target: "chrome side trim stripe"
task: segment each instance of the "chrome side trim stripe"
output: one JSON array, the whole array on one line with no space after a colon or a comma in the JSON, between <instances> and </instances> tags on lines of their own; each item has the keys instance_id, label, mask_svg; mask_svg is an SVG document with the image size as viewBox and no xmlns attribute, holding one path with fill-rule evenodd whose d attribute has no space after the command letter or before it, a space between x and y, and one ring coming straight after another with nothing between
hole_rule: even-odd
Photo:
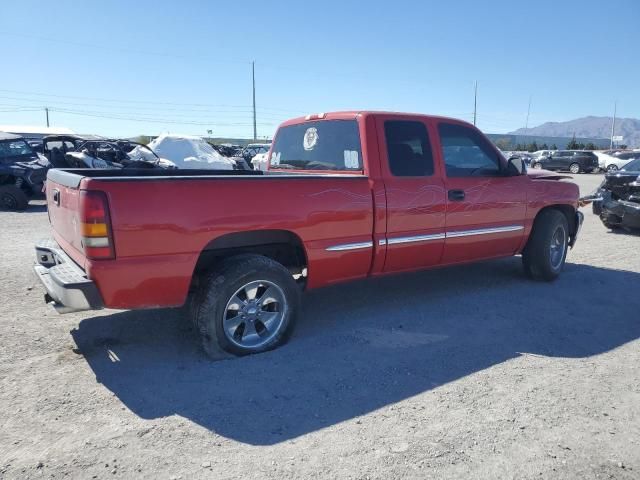
<instances>
[{"instance_id":1,"label":"chrome side trim stripe","mask_svg":"<svg viewBox=\"0 0 640 480\"><path fill-rule=\"evenodd\" d=\"M378 245L380 246L420 242L424 242L436 240L441 240L447 238L453 238L489 234L519 231L524 229L524 225L511 225L507 226L469 230L463 230L443 233L424 235L420 235L382 239L378 240ZM373 247L373 242L363 242L359 243L341 244L327 247L325 251L342 251L355 250Z\"/></svg>"},{"instance_id":2,"label":"chrome side trim stripe","mask_svg":"<svg viewBox=\"0 0 640 480\"><path fill-rule=\"evenodd\" d=\"M525 229L523 225L512 225L508 226L480 229L446 232L446 238L454 238L459 237L479 235L500 233L517 231Z\"/></svg>"},{"instance_id":3,"label":"chrome side trim stripe","mask_svg":"<svg viewBox=\"0 0 640 480\"><path fill-rule=\"evenodd\" d=\"M342 244L331 246L326 248L326 251L344 251L361 249L368 248L372 248L374 243L370 241L368 242L355 243L347 244Z\"/></svg>"},{"instance_id":4,"label":"chrome side trim stripe","mask_svg":"<svg viewBox=\"0 0 640 480\"><path fill-rule=\"evenodd\" d=\"M408 243L428 241L444 239L445 237L445 233L441 233L437 234L424 235L401 237L389 238L386 242L390 245Z\"/></svg>"}]
</instances>

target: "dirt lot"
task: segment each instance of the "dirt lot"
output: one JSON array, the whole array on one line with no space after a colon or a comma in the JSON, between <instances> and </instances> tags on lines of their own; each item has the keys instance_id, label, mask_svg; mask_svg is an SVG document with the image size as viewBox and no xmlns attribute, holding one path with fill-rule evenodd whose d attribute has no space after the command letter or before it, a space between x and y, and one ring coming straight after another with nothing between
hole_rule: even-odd
<instances>
[{"instance_id":1,"label":"dirt lot","mask_svg":"<svg viewBox=\"0 0 640 480\"><path fill-rule=\"evenodd\" d=\"M195 336L177 310L85 313L60 316L43 303L41 289L30 272L33 242L48 234L47 213L41 202L22 213L0 212L0 239L3 274L0 289L0 478L276 478L435 478L636 478L640 477L640 236L608 232L588 210L579 245L570 253L563 276L553 284L534 283L524 279L518 258L340 286L307 294L301 321L292 341L280 350L252 357L210 363L197 348ZM601 179L596 175L577 175L583 194L590 193Z\"/></svg>"}]
</instances>

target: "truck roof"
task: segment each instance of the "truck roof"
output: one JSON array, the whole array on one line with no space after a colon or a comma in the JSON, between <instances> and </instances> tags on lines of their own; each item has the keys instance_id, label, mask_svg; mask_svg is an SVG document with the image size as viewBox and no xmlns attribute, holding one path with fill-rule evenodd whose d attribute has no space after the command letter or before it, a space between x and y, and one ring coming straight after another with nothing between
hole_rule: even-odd
<instances>
[{"instance_id":1,"label":"truck roof","mask_svg":"<svg viewBox=\"0 0 640 480\"><path fill-rule=\"evenodd\" d=\"M470 123L463 120L451 117L441 116L428 114L390 111L362 110L351 110L349 111L342 111L328 112L312 113L308 115L295 118L283 122L280 126L302 123L306 121L323 120L343 120L354 119L358 116L368 116L387 115L403 117L425 118L450 121L471 125Z\"/></svg>"}]
</instances>

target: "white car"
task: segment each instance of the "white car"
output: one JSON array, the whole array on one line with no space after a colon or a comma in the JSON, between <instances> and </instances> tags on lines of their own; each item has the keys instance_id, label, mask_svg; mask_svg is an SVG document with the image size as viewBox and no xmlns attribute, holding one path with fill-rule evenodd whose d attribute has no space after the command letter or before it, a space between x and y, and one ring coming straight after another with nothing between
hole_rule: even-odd
<instances>
[{"instance_id":1,"label":"white car","mask_svg":"<svg viewBox=\"0 0 640 480\"><path fill-rule=\"evenodd\" d=\"M614 152L608 151L610 152L595 152L599 160L599 168L608 172L614 172L620 169L633 160L640 158L640 152L632 151L622 151Z\"/></svg>"},{"instance_id":2,"label":"white car","mask_svg":"<svg viewBox=\"0 0 640 480\"><path fill-rule=\"evenodd\" d=\"M183 135L162 134L147 145L161 158L180 169L206 169L233 170L235 163L230 159L221 155L203 139L197 136ZM131 153L135 152L141 148L137 147Z\"/></svg>"},{"instance_id":3,"label":"white car","mask_svg":"<svg viewBox=\"0 0 640 480\"><path fill-rule=\"evenodd\" d=\"M266 171L267 169L268 160L269 152L258 153L250 160L254 170Z\"/></svg>"}]
</instances>

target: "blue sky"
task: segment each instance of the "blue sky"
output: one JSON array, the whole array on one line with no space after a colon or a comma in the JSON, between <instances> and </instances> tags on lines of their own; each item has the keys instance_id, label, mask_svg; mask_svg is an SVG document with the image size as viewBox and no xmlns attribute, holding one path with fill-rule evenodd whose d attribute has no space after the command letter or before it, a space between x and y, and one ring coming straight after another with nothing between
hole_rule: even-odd
<instances>
[{"instance_id":1,"label":"blue sky","mask_svg":"<svg viewBox=\"0 0 640 480\"><path fill-rule=\"evenodd\" d=\"M1 9L0 40L4 46L0 86L0 124L44 124L43 106L50 106L51 126L67 126L78 132L118 136L171 132L251 137L251 60L256 60L258 136L271 136L280 121L306 113L347 109L379 109L442 114L471 120L474 84L478 80L478 126L486 132L505 132L524 126L530 96L532 100L529 126L590 115L612 115L614 99L618 101L618 116L640 118L640 63L637 51L640 44L640 4L637 0L601 1L377 1L357 2L327 0L301 2L217 1L115 1L23 1L4 2Z\"/></svg>"}]
</instances>

